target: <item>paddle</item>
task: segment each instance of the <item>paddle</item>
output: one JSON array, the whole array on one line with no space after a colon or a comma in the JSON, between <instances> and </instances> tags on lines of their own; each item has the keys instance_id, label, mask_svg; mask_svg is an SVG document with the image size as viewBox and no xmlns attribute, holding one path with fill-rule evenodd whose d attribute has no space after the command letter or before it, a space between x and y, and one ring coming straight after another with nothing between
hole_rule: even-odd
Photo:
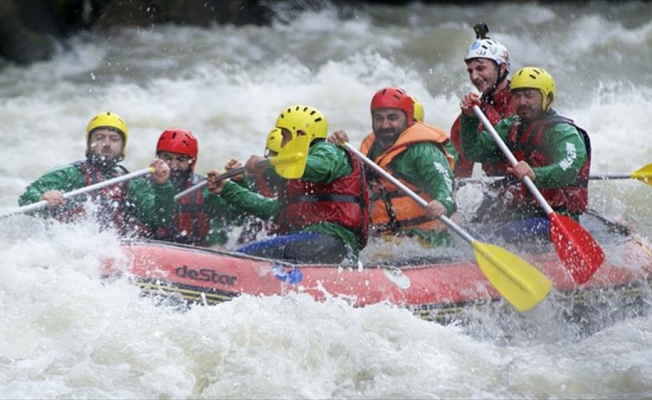
<instances>
[{"instance_id":1,"label":"paddle","mask_svg":"<svg viewBox=\"0 0 652 400\"><path fill-rule=\"evenodd\" d=\"M272 165L280 176L286 179L297 179L301 177L305 171L307 154L310 143L309 136L299 136L286 144L276 156L257 162L258 167ZM182 191L175 195L175 201L186 195L202 188L208 183L205 180L197 184ZM221 174L216 177L219 181L225 179L241 174L245 172L245 167L239 167Z\"/></svg>"},{"instance_id":2,"label":"paddle","mask_svg":"<svg viewBox=\"0 0 652 400\"><path fill-rule=\"evenodd\" d=\"M635 179L652 186L652 162L635 171L631 173L627 174L610 174L590 175L589 179L604 180L627 179Z\"/></svg>"},{"instance_id":3,"label":"paddle","mask_svg":"<svg viewBox=\"0 0 652 400\"><path fill-rule=\"evenodd\" d=\"M466 241L472 245L478 265L489 281L496 289L500 293L519 311L526 311L532 308L545 298L552 286L552 282L544 275L526 261L502 248L497 246L479 242L444 215L439 219ZM367 164L409 196L421 206L427 207L428 203L414 192L391 175L348 143L343 141L342 145L349 149Z\"/></svg>"},{"instance_id":4,"label":"paddle","mask_svg":"<svg viewBox=\"0 0 652 400\"><path fill-rule=\"evenodd\" d=\"M646 165L638 170L628 174L593 174L589 176L589 180L610 180L631 179L635 179L652 186L652 163ZM467 183L489 183L503 179L503 176L481 176L483 177L463 178L457 179L456 182L464 184Z\"/></svg>"},{"instance_id":5,"label":"paddle","mask_svg":"<svg viewBox=\"0 0 652 400\"><path fill-rule=\"evenodd\" d=\"M550 223L550 237L562 262L571 275L574 281L580 284L584 283L593 275L604 260L604 253L590 233L580 226L578 222L566 216L558 214L553 210L530 178L526 176L522 180L537 200L548 216ZM517 165L517 160L479 107L474 105L473 110L509 161L512 166Z\"/></svg>"},{"instance_id":6,"label":"paddle","mask_svg":"<svg viewBox=\"0 0 652 400\"><path fill-rule=\"evenodd\" d=\"M83 194L132 179L153 172L153 168L150 167L123 175L117 177L68 192L63 194L64 199L66 199ZM0 215L1 218L38 210L47 206L48 204L47 200L43 200L38 202L23 206Z\"/></svg>"}]
</instances>

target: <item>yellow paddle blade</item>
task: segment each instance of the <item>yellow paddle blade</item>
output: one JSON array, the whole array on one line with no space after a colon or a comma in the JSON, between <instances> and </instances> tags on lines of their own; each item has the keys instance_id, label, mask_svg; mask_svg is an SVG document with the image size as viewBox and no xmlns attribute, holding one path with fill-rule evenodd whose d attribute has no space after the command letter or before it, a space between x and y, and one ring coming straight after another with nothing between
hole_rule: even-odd
<instances>
[{"instance_id":1,"label":"yellow paddle blade","mask_svg":"<svg viewBox=\"0 0 652 400\"><path fill-rule=\"evenodd\" d=\"M270 163L274 168L277 174L286 179L297 179L302 177L305 170L307 156L310 143L310 138L307 134L303 136L298 136L284 145L277 156L270 158Z\"/></svg>"},{"instance_id":2,"label":"yellow paddle blade","mask_svg":"<svg viewBox=\"0 0 652 400\"><path fill-rule=\"evenodd\" d=\"M519 311L526 311L532 308L545 298L551 289L552 283L547 277L526 261L498 246L483 243L473 240L472 245L474 249L477 263L485 275L495 288Z\"/></svg>"},{"instance_id":3,"label":"yellow paddle blade","mask_svg":"<svg viewBox=\"0 0 652 400\"><path fill-rule=\"evenodd\" d=\"M646 165L638 170L630 174L630 178L636 179L645 183L649 185L652 185L652 163Z\"/></svg>"}]
</instances>

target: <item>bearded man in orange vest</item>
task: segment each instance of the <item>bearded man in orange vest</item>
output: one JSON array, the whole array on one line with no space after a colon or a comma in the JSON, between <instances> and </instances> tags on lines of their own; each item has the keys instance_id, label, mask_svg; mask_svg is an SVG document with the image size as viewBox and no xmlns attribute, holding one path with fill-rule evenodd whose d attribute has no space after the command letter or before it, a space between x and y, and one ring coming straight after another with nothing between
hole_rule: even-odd
<instances>
[{"instance_id":1,"label":"bearded man in orange vest","mask_svg":"<svg viewBox=\"0 0 652 400\"><path fill-rule=\"evenodd\" d=\"M436 220L443 215L450 216L457 210L453 195L454 188L453 167L453 159L444 146L449 136L441 129L414 120L414 99L402 89L394 87L386 87L376 92L371 101L372 132L364 138L360 148L361 152L429 203L425 210L405 193L383 177L371 170L367 171L368 182L372 192L371 231L376 235L416 236L423 243L435 246L449 243L450 235L443 224ZM330 141L337 143L348 140L348 134L342 130L338 130L329 137Z\"/></svg>"}]
</instances>

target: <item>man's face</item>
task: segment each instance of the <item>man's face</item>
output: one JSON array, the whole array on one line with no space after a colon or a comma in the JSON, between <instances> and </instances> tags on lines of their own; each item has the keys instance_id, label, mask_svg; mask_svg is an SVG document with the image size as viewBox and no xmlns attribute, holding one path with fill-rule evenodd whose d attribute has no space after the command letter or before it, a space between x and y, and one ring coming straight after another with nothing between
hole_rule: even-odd
<instances>
[{"instance_id":1,"label":"man's face","mask_svg":"<svg viewBox=\"0 0 652 400\"><path fill-rule=\"evenodd\" d=\"M372 128L377 140L383 145L383 147L393 144L402 132L406 130L408 125L405 113L402 110L393 108L380 108L382 109L377 109L372 112Z\"/></svg>"},{"instance_id":2,"label":"man's face","mask_svg":"<svg viewBox=\"0 0 652 400\"><path fill-rule=\"evenodd\" d=\"M466 62L468 75L471 82L479 92L484 93L494 88L497 84L500 74L505 67L503 66L499 67L493 60L486 58L474 58Z\"/></svg>"},{"instance_id":3,"label":"man's face","mask_svg":"<svg viewBox=\"0 0 652 400\"><path fill-rule=\"evenodd\" d=\"M171 174L178 173L186 173L191 171L192 162L192 158L186 155L175 153L162 151L157 154L158 158L164 161L170 168Z\"/></svg>"},{"instance_id":4,"label":"man's face","mask_svg":"<svg viewBox=\"0 0 652 400\"><path fill-rule=\"evenodd\" d=\"M543 97L541 93L538 89L519 89L511 92L512 96L512 100L515 111L519 116L523 122L529 123L541 117L544 113L542 106Z\"/></svg>"},{"instance_id":5,"label":"man's face","mask_svg":"<svg viewBox=\"0 0 652 400\"><path fill-rule=\"evenodd\" d=\"M99 128L90 133L88 148L89 153L102 162L115 162L123 155L124 143L122 135L114 130Z\"/></svg>"}]
</instances>

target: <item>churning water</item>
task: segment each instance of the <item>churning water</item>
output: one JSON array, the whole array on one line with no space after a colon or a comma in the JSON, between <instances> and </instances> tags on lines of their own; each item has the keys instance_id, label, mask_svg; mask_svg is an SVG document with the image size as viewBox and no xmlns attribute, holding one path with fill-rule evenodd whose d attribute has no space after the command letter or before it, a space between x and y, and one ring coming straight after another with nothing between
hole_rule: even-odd
<instances>
[{"instance_id":1,"label":"churning water","mask_svg":"<svg viewBox=\"0 0 652 400\"><path fill-rule=\"evenodd\" d=\"M374 91L388 85L402 86L424 103L427 122L448 130L459 111L459 98L471 89L461 57L474 37L472 25L484 21L491 27L490 36L510 48L513 70L529 65L544 67L557 79L556 109L589 131L593 142L593 173L630 173L652 161L648 137L652 121L652 8L648 2L594 2L547 5L530 2L465 6L412 4L400 7L368 6L360 9L282 10L278 21L269 27L180 27L124 28L102 35L83 35L70 39L54 59L22 68L4 64L0 70L0 114L3 161L0 165L0 208L12 208L28 183L56 165L83 158L85 125L94 114L111 109L125 118L130 129L126 165L131 171L145 167L154 155L155 142L163 129L174 126L191 129L201 142L197 171L223 166L228 159L263 153L265 137L281 108L293 104L311 104L326 113L331 129L345 128L356 146L370 129L369 102ZM652 398L652 317L619 320L587 338L576 335L573 328L553 321L544 309L499 322L487 318L481 327L444 326L420 320L407 311L382 304L356 310L336 298L320 304L303 295L266 298L241 297L217 307L197 307L184 312L154 305L125 280L106 284L99 279L99 257L119 254L119 239L88 222L75 226L51 226L23 215L3 220L0 229L0 398ZM652 232L652 187L636 180L590 181L592 209L619 216L648 238ZM510 323L516 340L503 341Z\"/></svg>"}]
</instances>

